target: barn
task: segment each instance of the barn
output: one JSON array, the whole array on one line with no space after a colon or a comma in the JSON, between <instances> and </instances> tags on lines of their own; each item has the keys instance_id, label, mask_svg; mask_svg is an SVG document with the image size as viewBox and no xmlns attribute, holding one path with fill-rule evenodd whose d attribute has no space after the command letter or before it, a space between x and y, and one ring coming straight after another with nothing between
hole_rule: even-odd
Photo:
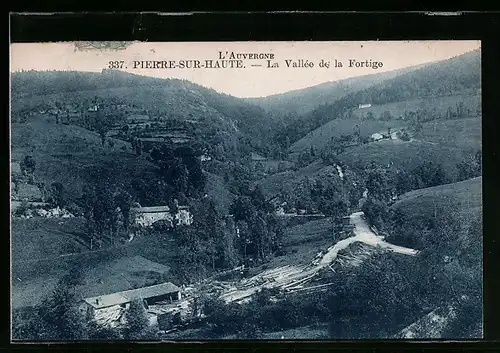
<instances>
[{"instance_id":1,"label":"barn","mask_svg":"<svg viewBox=\"0 0 500 353\"><path fill-rule=\"evenodd\" d=\"M157 304L170 304L181 300L181 289L169 281L161 284L119 292L84 299L80 307L81 312L89 317L93 317L99 324L115 326L119 324L122 318L123 313L129 307L131 302L135 300L141 300L146 308L150 305Z\"/></svg>"}]
</instances>

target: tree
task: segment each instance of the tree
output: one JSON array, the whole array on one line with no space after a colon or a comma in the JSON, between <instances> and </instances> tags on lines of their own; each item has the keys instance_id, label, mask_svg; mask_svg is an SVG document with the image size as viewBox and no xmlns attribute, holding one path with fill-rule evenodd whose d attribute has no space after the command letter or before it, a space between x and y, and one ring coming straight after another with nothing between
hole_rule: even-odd
<instances>
[{"instance_id":1,"label":"tree","mask_svg":"<svg viewBox=\"0 0 500 353\"><path fill-rule=\"evenodd\" d=\"M387 174L383 168L375 166L375 167L368 171L366 183L366 187L368 190L369 194L374 196L380 200L388 200L391 195L391 190L388 180Z\"/></svg>"},{"instance_id":2,"label":"tree","mask_svg":"<svg viewBox=\"0 0 500 353\"><path fill-rule=\"evenodd\" d=\"M138 340L147 338L147 330L149 326L149 321L146 310L141 300L137 299L130 303L130 305L124 315L126 324L123 333L124 338L128 340Z\"/></svg>"},{"instance_id":3,"label":"tree","mask_svg":"<svg viewBox=\"0 0 500 353\"><path fill-rule=\"evenodd\" d=\"M464 180L480 176L482 172L481 167L481 153L479 152L474 155L470 155L465 158L456 165L459 180Z\"/></svg>"},{"instance_id":4,"label":"tree","mask_svg":"<svg viewBox=\"0 0 500 353\"><path fill-rule=\"evenodd\" d=\"M426 161L420 165L420 167L414 169L413 172L416 176L418 176L424 185L424 187L431 187L440 185L445 184L450 181L444 170L441 164L431 161Z\"/></svg>"},{"instance_id":5,"label":"tree","mask_svg":"<svg viewBox=\"0 0 500 353\"><path fill-rule=\"evenodd\" d=\"M45 339L50 340L77 340L86 339L87 335L86 324L84 318L79 311L77 307L77 298L73 287L68 285L67 281L62 281L57 284L55 289L49 297L44 299L37 309L38 317L34 319L42 321L40 326L43 330L40 335Z\"/></svg>"},{"instance_id":6,"label":"tree","mask_svg":"<svg viewBox=\"0 0 500 353\"><path fill-rule=\"evenodd\" d=\"M174 162L170 168L166 181L171 184L172 184L176 192L181 193L186 193L188 189L189 176L188 171L186 167L181 158L175 158Z\"/></svg>"},{"instance_id":7,"label":"tree","mask_svg":"<svg viewBox=\"0 0 500 353\"><path fill-rule=\"evenodd\" d=\"M33 175L36 167L36 163L32 156L30 155L28 155L24 157L20 164L21 171L25 174L29 175Z\"/></svg>"},{"instance_id":8,"label":"tree","mask_svg":"<svg viewBox=\"0 0 500 353\"><path fill-rule=\"evenodd\" d=\"M380 119L380 120L387 121L392 120L393 118L392 114L388 111L385 111L381 114Z\"/></svg>"},{"instance_id":9,"label":"tree","mask_svg":"<svg viewBox=\"0 0 500 353\"><path fill-rule=\"evenodd\" d=\"M233 202L230 208L230 211L234 216L236 222L242 220L247 221L252 218L256 211L253 203L251 198L247 196L240 196Z\"/></svg>"},{"instance_id":10,"label":"tree","mask_svg":"<svg viewBox=\"0 0 500 353\"><path fill-rule=\"evenodd\" d=\"M64 188L61 182L55 182L51 184L52 200L55 206L63 208L66 204Z\"/></svg>"}]
</instances>

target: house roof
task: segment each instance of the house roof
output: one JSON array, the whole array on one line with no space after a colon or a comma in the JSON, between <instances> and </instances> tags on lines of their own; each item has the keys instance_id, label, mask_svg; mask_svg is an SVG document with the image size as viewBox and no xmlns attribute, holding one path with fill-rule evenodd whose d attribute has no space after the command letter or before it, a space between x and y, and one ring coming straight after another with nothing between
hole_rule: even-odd
<instances>
[{"instance_id":1,"label":"house roof","mask_svg":"<svg viewBox=\"0 0 500 353\"><path fill-rule=\"evenodd\" d=\"M167 206L154 206L150 207L134 207L130 209L138 213L152 213L165 212L169 212L170 208ZM178 210L188 210L188 206L182 206L178 205Z\"/></svg>"},{"instance_id":2,"label":"house roof","mask_svg":"<svg viewBox=\"0 0 500 353\"><path fill-rule=\"evenodd\" d=\"M83 299L86 303L97 309L128 303L136 299L146 299L162 295L179 292L180 288L170 282L168 282L159 284L115 293Z\"/></svg>"},{"instance_id":3,"label":"house roof","mask_svg":"<svg viewBox=\"0 0 500 353\"><path fill-rule=\"evenodd\" d=\"M151 207L139 207L133 208L132 207L133 211L140 213L150 213L165 212L169 212L169 210L170 210L168 206L155 206Z\"/></svg>"}]
</instances>

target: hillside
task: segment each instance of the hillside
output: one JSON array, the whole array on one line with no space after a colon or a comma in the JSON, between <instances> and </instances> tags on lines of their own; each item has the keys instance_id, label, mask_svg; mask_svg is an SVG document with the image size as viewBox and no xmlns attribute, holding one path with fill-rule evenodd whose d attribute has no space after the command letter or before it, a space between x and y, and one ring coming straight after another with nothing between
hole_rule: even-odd
<instances>
[{"instance_id":1,"label":"hillside","mask_svg":"<svg viewBox=\"0 0 500 353\"><path fill-rule=\"evenodd\" d=\"M400 211L409 216L420 217L425 217L432 215L436 212L440 213L445 212L455 214L479 216L482 205L482 177L475 178L455 183L442 185L434 187L412 191L400 196L397 202L391 208L395 211Z\"/></svg>"},{"instance_id":2,"label":"hillside","mask_svg":"<svg viewBox=\"0 0 500 353\"><path fill-rule=\"evenodd\" d=\"M442 165L444 169L451 178L455 178L457 173L456 164L462 160L468 155L467 151L452 147L442 146L416 140L407 142L399 140L384 140L350 148L338 156L339 159L351 167L363 169L367 167L373 162L382 165L387 165L391 164L400 169L410 170L429 161Z\"/></svg>"},{"instance_id":3,"label":"hillside","mask_svg":"<svg viewBox=\"0 0 500 353\"><path fill-rule=\"evenodd\" d=\"M255 104L270 112L281 115L301 114L307 114L319 106L331 103L345 96L367 88L385 80L391 79L401 74L415 70L425 65L419 65L411 67L375 74L349 78L337 81L327 82L314 86L259 98L249 98L245 99L247 102Z\"/></svg>"},{"instance_id":4,"label":"hillside","mask_svg":"<svg viewBox=\"0 0 500 353\"><path fill-rule=\"evenodd\" d=\"M374 133L386 131L388 127L395 129L408 126L411 122L401 119L381 120L367 120L363 118L369 112L378 118L387 111L394 117L399 117L406 113L426 109L429 113L429 117L432 121L423 124L423 136L428 140L435 142L444 142L451 138L455 145L463 136L468 139L481 137L477 135L480 131L480 122L477 118L477 112L481 106L481 97L475 94L471 95L459 94L458 95L432 98L418 99L414 100L390 103L381 105L373 105L368 108L354 110L352 118L348 119L338 119L332 120L311 132L293 144L290 148L290 153L297 153L312 146L317 149L323 149L332 139L338 139L341 135L352 134L355 126L359 126L360 135L367 138ZM454 108L461 103L470 108L470 112L465 119L446 120L441 118L450 107ZM441 134L442 138L438 138Z\"/></svg>"},{"instance_id":5,"label":"hillside","mask_svg":"<svg viewBox=\"0 0 500 353\"><path fill-rule=\"evenodd\" d=\"M41 107L52 107L58 105L71 106L78 110L96 97L104 101L112 101L127 106L129 110L170 119L177 119L201 122L208 126L240 136L240 132L249 136L254 146L260 146L273 127L272 121L264 110L240 99L184 80L172 79L160 79L126 73L114 70L104 70L100 73L64 71L48 71L44 72L32 71L12 73L12 113L14 117Z\"/></svg>"},{"instance_id":6,"label":"hillside","mask_svg":"<svg viewBox=\"0 0 500 353\"><path fill-rule=\"evenodd\" d=\"M49 186L55 182L60 182L66 190L69 197L73 199L80 196L84 184L89 180L90 172L98 168L105 168L109 171L119 180L124 181L153 172L154 165L143 158L137 158L130 147L130 144L116 139L113 147L103 146L98 134L77 126L71 125L53 124L40 119L28 124L12 124L11 145L11 155L13 161L20 161L28 154L32 155L36 163L35 174L36 180Z\"/></svg>"},{"instance_id":7,"label":"hillside","mask_svg":"<svg viewBox=\"0 0 500 353\"><path fill-rule=\"evenodd\" d=\"M433 108L447 109L449 107L456 108L455 102L462 100L444 97L459 96L477 96L480 91L480 51L474 51L457 57L427 65L410 72L405 73L373 85L369 87L347 95L332 103L319 106L311 112L302 116L288 124L282 131L277 133L276 138L283 142L286 136L292 143L298 141L312 131L334 119L351 119L360 104L370 104L375 107L391 103L399 102L407 112L417 110L420 105L415 103L422 99L432 103L424 106L428 110L427 115L435 115ZM477 113L472 111L477 105L472 100L473 106L464 106L473 114ZM396 110L396 114L401 112L400 108ZM408 101L414 102L407 106Z\"/></svg>"}]
</instances>

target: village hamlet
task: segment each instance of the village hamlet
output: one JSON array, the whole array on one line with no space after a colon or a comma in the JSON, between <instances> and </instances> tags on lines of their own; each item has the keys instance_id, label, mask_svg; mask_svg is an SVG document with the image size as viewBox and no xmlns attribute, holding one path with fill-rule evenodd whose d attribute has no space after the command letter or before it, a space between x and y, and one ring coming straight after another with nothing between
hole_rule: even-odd
<instances>
[{"instance_id":1,"label":"village hamlet","mask_svg":"<svg viewBox=\"0 0 500 353\"><path fill-rule=\"evenodd\" d=\"M100 340L155 341L218 339L482 339L482 240L481 49L478 41L365 42L131 43L117 49L71 43L15 43L11 45L11 146L10 163L12 340L19 342L95 341ZM95 66L89 56L116 62L118 54L124 59L123 68ZM215 68L215 61L240 60L244 66ZM326 52L335 54L330 67L320 66ZM212 59L213 67L202 66Z\"/></svg>"}]
</instances>

